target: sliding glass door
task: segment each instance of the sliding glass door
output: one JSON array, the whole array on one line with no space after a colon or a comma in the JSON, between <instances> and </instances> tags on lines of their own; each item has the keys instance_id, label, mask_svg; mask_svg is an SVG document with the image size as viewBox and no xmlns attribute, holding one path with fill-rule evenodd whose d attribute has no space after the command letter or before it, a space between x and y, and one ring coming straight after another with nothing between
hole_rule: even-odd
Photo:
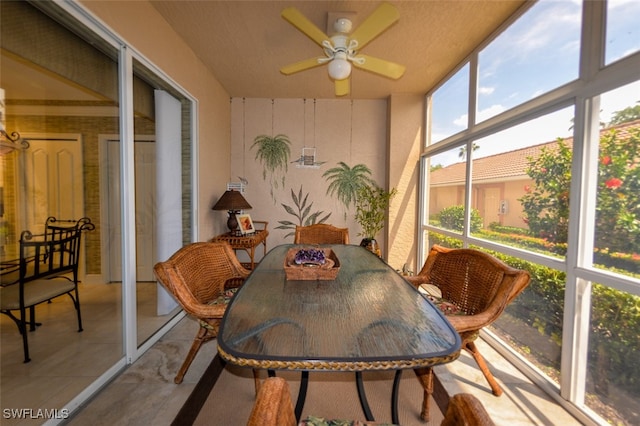
<instances>
[{"instance_id":1,"label":"sliding glass door","mask_svg":"<svg viewBox=\"0 0 640 426\"><path fill-rule=\"evenodd\" d=\"M192 158L192 99L173 86L163 74L103 30L99 36L92 24L50 2L0 2L1 56L0 92L2 96L0 123L8 135L18 135L18 150L3 149L0 158L0 261L5 262L17 258L21 231L43 232L47 216L75 220L87 216L97 227L82 237L80 300L84 330L78 333L73 304L67 297L36 306L36 317L43 324L29 334L30 363L23 363L22 340L15 323L6 315L0 315L1 343L1 408L58 410L79 405L78 394L87 396L132 360L157 339L159 330L177 320L180 309L155 281L152 269L164 251L158 220L170 211L181 236L177 243L190 242L193 224L190 165ZM160 202L168 197L159 189L158 172L171 169L182 178L172 196L173 203ZM171 126L158 129L157 116L166 101L158 103L158 98L172 98ZM166 133L178 135L164 143L178 155L158 157L158 140L167 140ZM12 284L3 278L3 287Z\"/></svg>"}]
</instances>

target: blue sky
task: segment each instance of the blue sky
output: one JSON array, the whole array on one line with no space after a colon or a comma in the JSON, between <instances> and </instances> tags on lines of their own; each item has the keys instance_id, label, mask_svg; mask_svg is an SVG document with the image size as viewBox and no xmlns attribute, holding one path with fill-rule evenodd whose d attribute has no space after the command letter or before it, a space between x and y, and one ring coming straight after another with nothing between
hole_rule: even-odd
<instances>
[{"instance_id":1,"label":"blue sky","mask_svg":"<svg viewBox=\"0 0 640 426\"><path fill-rule=\"evenodd\" d=\"M542 0L479 54L478 121L491 117L574 79L578 77L581 10L582 1L562 0ZM608 14L608 27L605 62L610 63L640 49L640 32L638 24L640 17L640 0L610 0ZM573 109L569 108L521 126L517 130L493 136L492 140L504 137L504 143L492 143L490 147L486 144L475 153L482 156L554 140L557 136L569 136ZM456 133L466 128L467 116L466 98L468 91L468 67L458 73L434 98L434 141ZM601 121L608 122L614 112L636 104L640 99L640 80L634 84L606 94L601 97ZM456 152L441 157L437 163L446 164L460 160Z\"/></svg>"}]
</instances>

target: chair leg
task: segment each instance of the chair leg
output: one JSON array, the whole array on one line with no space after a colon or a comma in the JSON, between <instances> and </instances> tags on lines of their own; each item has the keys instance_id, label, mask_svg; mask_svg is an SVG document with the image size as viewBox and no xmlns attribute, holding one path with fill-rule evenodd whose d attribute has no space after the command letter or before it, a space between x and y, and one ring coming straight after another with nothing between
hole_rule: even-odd
<instances>
[{"instance_id":1,"label":"chair leg","mask_svg":"<svg viewBox=\"0 0 640 426\"><path fill-rule=\"evenodd\" d=\"M427 367L423 368L414 369L414 372L423 388L424 391L422 408L420 416L423 421L429 421L430 415L430 398L433 393L433 371L431 367Z\"/></svg>"},{"instance_id":2,"label":"chair leg","mask_svg":"<svg viewBox=\"0 0 640 426\"><path fill-rule=\"evenodd\" d=\"M257 395L259 390L261 386L260 375L260 374L259 370L255 369L253 369L254 382L255 388L255 393L257 397Z\"/></svg>"},{"instance_id":3,"label":"chair leg","mask_svg":"<svg viewBox=\"0 0 640 426\"><path fill-rule=\"evenodd\" d=\"M464 347L467 351L471 353L490 386L494 395L499 396L503 393L502 389L495 379L488 367L485 360L478 350L474 342L467 342Z\"/></svg>"},{"instance_id":4,"label":"chair leg","mask_svg":"<svg viewBox=\"0 0 640 426\"><path fill-rule=\"evenodd\" d=\"M209 340L214 337L208 335L209 331L204 327L200 327L198 333L195 338L189 351L183 363L174 379L174 383L178 384L182 383L184 376L203 343Z\"/></svg>"},{"instance_id":5,"label":"chair leg","mask_svg":"<svg viewBox=\"0 0 640 426\"><path fill-rule=\"evenodd\" d=\"M77 312L78 329L78 333L83 331L81 313L79 294L77 286L77 282L76 281L75 298L69 292L69 295L71 298L73 302L75 308Z\"/></svg>"}]
</instances>

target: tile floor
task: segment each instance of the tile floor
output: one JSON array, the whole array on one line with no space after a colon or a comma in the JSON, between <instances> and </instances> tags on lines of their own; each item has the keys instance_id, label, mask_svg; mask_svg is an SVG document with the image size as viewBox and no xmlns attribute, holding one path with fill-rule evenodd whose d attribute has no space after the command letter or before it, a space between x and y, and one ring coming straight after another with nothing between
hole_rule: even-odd
<instances>
[{"instance_id":1,"label":"tile floor","mask_svg":"<svg viewBox=\"0 0 640 426\"><path fill-rule=\"evenodd\" d=\"M189 346L196 326L191 319L185 318L135 363L109 385L71 420L70 425L147 425L169 425L194 387L201 375L208 365L216 347L214 342L207 343L199 353L181 385L174 385L173 377ZM577 425L581 424L528 379L507 362L484 342L477 342L501 385L505 393L500 397L495 397L490 392L484 378L469 355L463 353L459 360L446 366L438 367L437 373L449 393L466 392L473 393L482 401L497 425L513 426L524 425Z\"/></svg>"},{"instance_id":2,"label":"tile floor","mask_svg":"<svg viewBox=\"0 0 640 426\"><path fill-rule=\"evenodd\" d=\"M63 314L57 314L57 304L43 305L38 317L44 321L46 310L50 310L56 322L49 321L29 338L33 343L31 364L22 364L20 340L13 329L15 325L2 315L2 339L1 408L28 406L25 401L32 403L34 407L60 407L114 363L121 350L121 338L112 330L120 328L119 321L114 321L113 306L119 306L118 297L103 293L114 291L115 286L101 286L90 298L85 291L83 302L85 317L85 333L69 332L69 323L74 323L74 309L65 309ZM68 423L72 425L169 425L188 397L208 365L217 348L214 341L203 346L180 386L173 383L174 376L188 350L197 329L196 321L185 317L137 361L126 369L74 415ZM480 398L497 425L574 425L581 424L482 341L478 343L497 379L503 384L505 392L501 397L494 397L490 392L484 378L469 355L464 352L458 361L437 368L437 374L449 393L470 392ZM35 425L44 423L36 420L20 421L2 418L2 425L12 426ZM53 345L62 346L55 356L46 356L46 351Z\"/></svg>"}]
</instances>

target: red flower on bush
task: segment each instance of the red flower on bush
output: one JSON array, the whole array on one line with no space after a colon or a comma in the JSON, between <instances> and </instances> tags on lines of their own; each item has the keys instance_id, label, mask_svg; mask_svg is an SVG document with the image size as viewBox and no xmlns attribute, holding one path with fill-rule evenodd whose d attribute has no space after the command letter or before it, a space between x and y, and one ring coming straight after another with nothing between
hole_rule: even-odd
<instances>
[{"instance_id":1,"label":"red flower on bush","mask_svg":"<svg viewBox=\"0 0 640 426\"><path fill-rule=\"evenodd\" d=\"M527 193L528 193L532 190L531 189L529 185L525 185L524 187L524 191Z\"/></svg>"},{"instance_id":2,"label":"red flower on bush","mask_svg":"<svg viewBox=\"0 0 640 426\"><path fill-rule=\"evenodd\" d=\"M621 179L617 178L611 178L605 182L606 187L612 189L613 189L617 188L621 186L623 182Z\"/></svg>"},{"instance_id":3,"label":"red flower on bush","mask_svg":"<svg viewBox=\"0 0 640 426\"><path fill-rule=\"evenodd\" d=\"M606 166L607 165L611 163L611 157L609 156L605 156L601 158L601 164Z\"/></svg>"}]
</instances>

